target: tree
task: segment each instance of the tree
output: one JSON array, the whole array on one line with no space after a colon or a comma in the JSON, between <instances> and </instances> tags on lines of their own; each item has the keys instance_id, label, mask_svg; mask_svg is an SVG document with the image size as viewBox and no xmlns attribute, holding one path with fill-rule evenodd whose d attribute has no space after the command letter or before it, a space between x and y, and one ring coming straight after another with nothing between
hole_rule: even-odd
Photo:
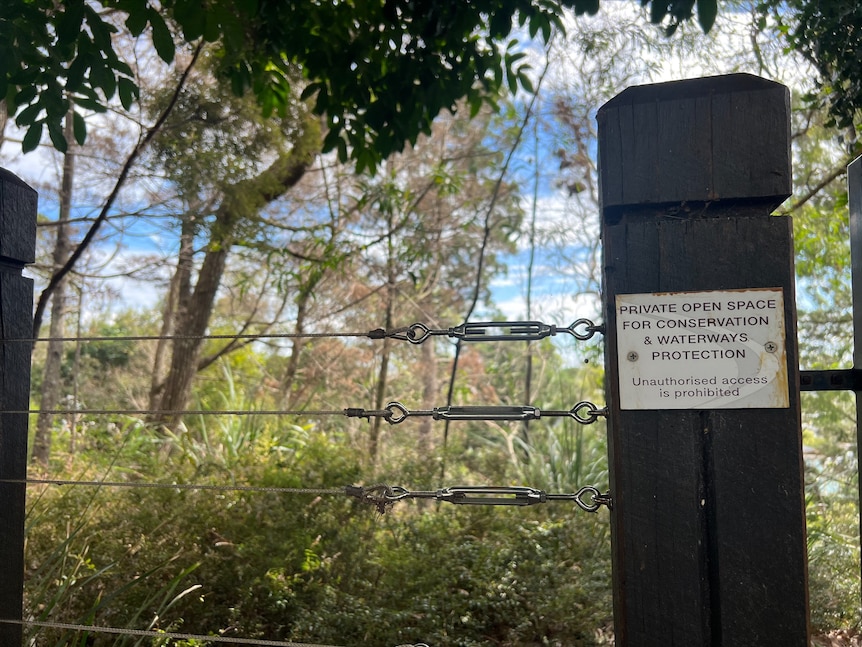
<instances>
[{"instance_id":1,"label":"tree","mask_svg":"<svg viewBox=\"0 0 862 647\"><path fill-rule=\"evenodd\" d=\"M50 335L46 358L40 405L41 412L38 417L34 439L33 459L47 465L50 454L51 436L53 416L43 411L56 408L60 398L60 367L62 358L64 329L66 310L66 280L58 284L52 300ZM53 270L60 269L68 260L71 245L69 220L71 209L75 167L75 151L72 147L67 149L63 156L63 172L58 219L56 229L56 239L53 252ZM73 117L71 110L67 115L65 127L67 136L72 129Z\"/></svg>"},{"instance_id":2,"label":"tree","mask_svg":"<svg viewBox=\"0 0 862 647\"><path fill-rule=\"evenodd\" d=\"M337 150L341 159L354 158L359 169L371 167L430 129L433 119L444 109L454 110L457 102L464 99L474 113L504 87L530 89L524 57L515 39L507 41L516 25L547 40L567 8L578 14L597 12L600 0L476 0L470 3L397 0L379 0L361 4L344 1L318 3L276 0L211 0L203 4L186 0L100 0L7 0L0 11L0 98L5 97L18 125L27 128L23 150L34 150L45 127L55 148L66 150L61 120L74 104L74 138L81 144L87 135L82 110L102 111L115 94L128 109L140 94L132 67L115 49L113 35L123 27L134 38L148 32L161 59L172 62L178 48L202 40L220 45L218 76L228 81L237 94L252 90L266 113L283 110L291 103L292 69L304 70L304 98L314 97L314 112L326 119L325 151ZM641 0L655 23L666 22L671 33L680 22L691 18L696 5L699 23L707 31L715 19L718 0Z\"/></svg>"},{"instance_id":3,"label":"tree","mask_svg":"<svg viewBox=\"0 0 862 647\"><path fill-rule=\"evenodd\" d=\"M184 409L190 397L192 382L200 363L204 335L208 327L231 248L252 234L265 207L295 186L303 176L319 150L319 125L317 119L308 114L301 102L295 102L292 110L282 118L261 118L259 108L241 99L230 100L204 76L192 78L186 93L179 97L174 113L153 146L159 165L167 171L168 180L178 191L183 210L180 214L180 254L166 305L165 326L171 326L174 336L168 369L163 381L159 375L161 360L158 352L151 392L151 407L157 411L172 412ZM193 281L192 248L196 238L203 240L202 261ZM170 425L177 424L178 418L172 416L162 419ZM195 142L195 147L189 148L189 141Z\"/></svg>"},{"instance_id":4,"label":"tree","mask_svg":"<svg viewBox=\"0 0 862 647\"><path fill-rule=\"evenodd\" d=\"M817 80L819 94L808 95L809 100L817 104L827 106L832 119L830 124L849 129L857 123L862 104L862 58L859 53L862 49L862 7L859 3L839 0L765 0L759 4L760 13L759 26L762 31L768 28L776 30L791 49L798 51L816 68L819 76ZM855 134L850 138L855 141Z\"/></svg>"}]
</instances>

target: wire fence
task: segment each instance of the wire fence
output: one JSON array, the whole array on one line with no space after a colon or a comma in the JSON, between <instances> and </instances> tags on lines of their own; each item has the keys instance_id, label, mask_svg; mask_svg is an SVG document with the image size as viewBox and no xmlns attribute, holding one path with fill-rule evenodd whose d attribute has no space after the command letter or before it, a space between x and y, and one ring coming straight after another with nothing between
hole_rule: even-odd
<instances>
[{"instance_id":1,"label":"wire fence","mask_svg":"<svg viewBox=\"0 0 862 647\"><path fill-rule=\"evenodd\" d=\"M407 499L427 499L458 504L523 506L554 501L567 501L590 513L611 504L610 497L593 486L586 486L574 493L550 493L530 487L469 486L445 487L436 490L412 491L402 487L377 484L366 486L348 485L309 487L290 487L232 483L222 484L103 479L70 479L45 477L0 478L0 484L35 487L75 487L153 490L273 493L284 495L345 496L385 513L395 502ZM260 409L212 408L159 409L135 408L103 408L80 406L76 402L74 407L54 408L3 409L0 413L12 415L68 416L79 418L86 416L127 416L147 421L186 416L287 417L318 418L332 416L369 419L376 416L394 425L414 416L429 416L439 420L459 420L521 421L555 416L573 418L582 424L590 424L603 415L605 411L589 403L580 402L570 410L543 411L529 406L438 407L432 410L410 410L396 401L381 409L347 407L339 409L288 408ZM246 340L350 338L393 339L419 344L434 336L455 338L460 341L532 341L562 333L586 340L601 329L588 320L579 320L565 328L537 322L482 322L435 330L419 323L389 331L377 329L366 332L279 333L178 336L138 335L63 337L0 340L7 345L58 343L156 342L186 340ZM284 647L341 647L329 644L260 639L229 635L184 633L152 629L138 629L92 624L65 623L33 618L19 620L0 618L0 624L13 625L34 630L59 630L79 635L100 634L151 639L155 645L168 641L191 641ZM398 647L427 647L426 643L404 643Z\"/></svg>"}]
</instances>

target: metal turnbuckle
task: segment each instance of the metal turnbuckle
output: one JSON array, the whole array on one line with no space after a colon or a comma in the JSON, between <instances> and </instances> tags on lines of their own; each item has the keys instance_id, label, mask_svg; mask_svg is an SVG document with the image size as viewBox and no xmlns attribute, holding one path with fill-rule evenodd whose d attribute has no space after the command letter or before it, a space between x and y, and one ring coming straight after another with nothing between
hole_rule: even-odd
<instances>
[{"instance_id":1,"label":"metal turnbuckle","mask_svg":"<svg viewBox=\"0 0 862 647\"><path fill-rule=\"evenodd\" d=\"M608 416L607 408L599 408L589 401L582 401L569 410L551 410L543 411L533 406L452 406L438 407L428 410L409 410L399 402L389 402L384 409L372 410L357 408L344 409L345 416L363 418L380 417L393 425L401 423L409 417L431 417L436 420L487 421L520 421L537 420L543 417L571 417L581 424L587 425L596 422L598 418Z\"/></svg>"},{"instance_id":2,"label":"metal turnbuckle","mask_svg":"<svg viewBox=\"0 0 862 647\"><path fill-rule=\"evenodd\" d=\"M445 329L432 329L422 323L415 323L409 326L388 331L381 329L371 331L368 335L375 339L386 337L406 341L415 344L421 344L433 336L445 336L469 342L484 341L535 341L559 334L567 333L582 341L586 341L597 333L604 333L604 326L594 324L590 319L580 318L567 327L560 327L535 321L470 322Z\"/></svg>"},{"instance_id":3,"label":"metal turnbuckle","mask_svg":"<svg viewBox=\"0 0 862 647\"><path fill-rule=\"evenodd\" d=\"M405 499L431 499L456 505L529 506L557 500L573 502L581 509L587 512L597 512L602 505L611 508L612 500L609 493L602 494L595 486L584 486L574 493L566 494L549 494L542 490L525 486L459 486L444 488L434 491L410 491L402 487L382 485L375 485L370 487L350 486L345 487L345 493L377 508L379 512L383 513L396 502Z\"/></svg>"}]
</instances>

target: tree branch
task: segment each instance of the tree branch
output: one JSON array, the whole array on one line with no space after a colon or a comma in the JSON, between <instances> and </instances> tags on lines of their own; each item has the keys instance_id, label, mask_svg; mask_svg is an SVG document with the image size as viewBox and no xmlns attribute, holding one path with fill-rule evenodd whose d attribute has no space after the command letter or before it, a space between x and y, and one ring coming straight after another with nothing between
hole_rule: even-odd
<instances>
[{"instance_id":1,"label":"tree branch","mask_svg":"<svg viewBox=\"0 0 862 647\"><path fill-rule=\"evenodd\" d=\"M93 241L101 226L108 218L109 212L116 200L134 164L162 127L176 104L189 75L196 62L203 47L203 41L201 41L195 51L191 61L184 71L168 104L157 120L138 143L127 159L123 167L112 191L105 202L98 216L66 263L54 273L45 289L41 293L34 313L33 328L33 336L37 338L47 304L58 285L74 266Z\"/></svg>"},{"instance_id":2,"label":"tree branch","mask_svg":"<svg viewBox=\"0 0 862 647\"><path fill-rule=\"evenodd\" d=\"M813 187L795 201L786 209L781 212L781 215L789 215L796 211L817 195L820 191L847 172L847 165L856 158L853 156L848 156L838 164L839 165L827 174Z\"/></svg>"}]
</instances>

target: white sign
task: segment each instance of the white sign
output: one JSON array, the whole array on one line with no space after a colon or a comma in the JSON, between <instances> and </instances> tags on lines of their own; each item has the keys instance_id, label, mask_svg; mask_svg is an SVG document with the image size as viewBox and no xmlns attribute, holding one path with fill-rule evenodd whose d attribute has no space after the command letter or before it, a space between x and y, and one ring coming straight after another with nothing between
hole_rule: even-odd
<instances>
[{"instance_id":1,"label":"white sign","mask_svg":"<svg viewBox=\"0 0 862 647\"><path fill-rule=\"evenodd\" d=\"M616 311L621 409L628 410L750 408L785 408L789 406L783 293L780 288L739 290L616 295Z\"/></svg>"}]
</instances>

